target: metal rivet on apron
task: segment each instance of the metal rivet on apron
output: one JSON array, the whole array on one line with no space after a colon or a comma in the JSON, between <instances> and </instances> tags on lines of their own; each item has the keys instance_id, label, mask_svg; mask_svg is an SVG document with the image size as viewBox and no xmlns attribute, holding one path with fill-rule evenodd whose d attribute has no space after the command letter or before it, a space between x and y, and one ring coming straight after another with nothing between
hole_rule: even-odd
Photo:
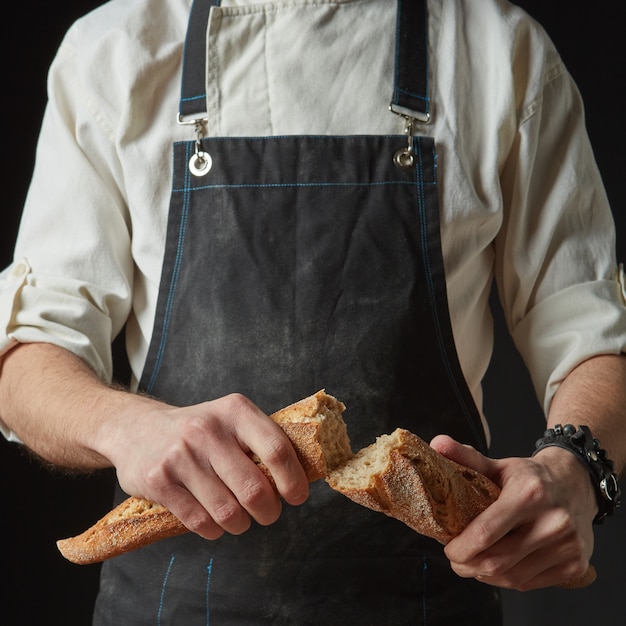
<instances>
[{"instance_id":1,"label":"metal rivet on apron","mask_svg":"<svg viewBox=\"0 0 626 626\"><path fill-rule=\"evenodd\" d=\"M395 165L402 169L407 169L412 167L414 163L414 157L412 149L408 148L402 148L395 152L393 159Z\"/></svg>"},{"instance_id":2,"label":"metal rivet on apron","mask_svg":"<svg viewBox=\"0 0 626 626\"><path fill-rule=\"evenodd\" d=\"M211 170L212 164L212 158L207 152L201 151L196 151L189 161L189 169L192 174L199 177L207 174Z\"/></svg>"}]
</instances>

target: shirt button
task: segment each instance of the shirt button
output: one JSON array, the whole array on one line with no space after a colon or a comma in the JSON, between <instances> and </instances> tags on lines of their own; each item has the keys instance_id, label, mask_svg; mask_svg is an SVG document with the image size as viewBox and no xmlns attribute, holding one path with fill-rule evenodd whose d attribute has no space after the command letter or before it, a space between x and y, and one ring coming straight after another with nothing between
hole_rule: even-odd
<instances>
[{"instance_id":1,"label":"shirt button","mask_svg":"<svg viewBox=\"0 0 626 626\"><path fill-rule=\"evenodd\" d=\"M22 262L18 262L13 268L11 273L13 277L17 278L21 278L27 274L29 269L26 263Z\"/></svg>"}]
</instances>

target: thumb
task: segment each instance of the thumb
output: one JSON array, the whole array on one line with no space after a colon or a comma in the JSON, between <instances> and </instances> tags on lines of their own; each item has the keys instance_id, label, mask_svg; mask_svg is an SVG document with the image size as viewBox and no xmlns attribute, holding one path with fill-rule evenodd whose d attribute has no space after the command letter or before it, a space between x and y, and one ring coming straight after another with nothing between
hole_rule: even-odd
<instances>
[{"instance_id":1,"label":"thumb","mask_svg":"<svg viewBox=\"0 0 626 626\"><path fill-rule=\"evenodd\" d=\"M430 444L433 449L447 458L463 466L471 468L492 479L497 473L498 467L496 461L483 455L470 445L462 444L447 435L439 435L434 437Z\"/></svg>"}]
</instances>

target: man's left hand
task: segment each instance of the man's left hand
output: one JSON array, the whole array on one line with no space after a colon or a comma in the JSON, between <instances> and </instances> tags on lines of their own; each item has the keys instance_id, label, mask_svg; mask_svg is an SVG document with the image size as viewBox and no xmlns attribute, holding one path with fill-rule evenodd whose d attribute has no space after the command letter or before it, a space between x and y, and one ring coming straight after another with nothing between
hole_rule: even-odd
<instances>
[{"instance_id":1,"label":"man's left hand","mask_svg":"<svg viewBox=\"0 0 626 626\"><path fill-rule=\"evenodd\" d=\"M446 545L445 552L451 563L452 568L460 577L475 578L490 585L524 591L566 583L581 576L586 572L593 549L593 534L592 523L598 508L589 475L583 465L571 452L555 447L546 448L532 458L489 459L469 446L463 445L442 434L430 443L435 450L462 465L473 468L488 477L502 489L499 499L470 523L461 534Z\"/></svg>"}]
</instances>

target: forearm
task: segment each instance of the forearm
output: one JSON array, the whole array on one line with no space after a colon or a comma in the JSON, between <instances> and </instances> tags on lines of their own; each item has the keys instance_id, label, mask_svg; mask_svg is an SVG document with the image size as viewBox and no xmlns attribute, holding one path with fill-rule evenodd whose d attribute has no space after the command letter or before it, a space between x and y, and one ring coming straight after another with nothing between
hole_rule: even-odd
<instances>
[{"instance_id":1,"label":"forearm","mask_svg":"<svg viewBox=\"0 0 626 626\"><path fill-rule=\"evenodd\" d=\"M112 462L103 452L102 439L107 436L106 432L113 424L151 400L109 386L101 382L92 370L76 356L54 345L36 343L19 345L3 357L0 369L0 414L3 420L18 436L31 451L49 463L60 467L78 469L94 469L112 466Z\"/></svg>"},{"instance_id":2,"label":"forearm","mask_svg":"<svg viewBox=\"0 0 626 626\"><path fill-rule=\"evenodd\" d=\"M43 344L24 344L15 348L3 359L0 374L0 414L5 422L35 454L57 466L84 469L115 467L120 487L129 494L142 496L165 505L191 530L211 540L226 531L238 534L249 528L251 516L263 525L273 523L280 515L281 505L277 493L250 456L256 455L271 473L278 492L289 504L300 504L308 497L308 480L289 439L278 425L246 398L237 394L187 407L174 407L145 396L113 388L102 383L82 361L60 348Z\"/></svg>"},{"instance_id":3,"label":"forearm","mask_svg":"<svg viewBox=\"0 0 626 626\"><path fill-rule=\"evenodd\" d=\"M552 403L548 418L548 426L570 423L576 425L586 425L600 442L602 447L607 450L608 455L615 463L616 472L623 474L626 467L626 355L608 355L593 358L584 362L571 372L562 383Z\"/></svg>"}]
</instances>

